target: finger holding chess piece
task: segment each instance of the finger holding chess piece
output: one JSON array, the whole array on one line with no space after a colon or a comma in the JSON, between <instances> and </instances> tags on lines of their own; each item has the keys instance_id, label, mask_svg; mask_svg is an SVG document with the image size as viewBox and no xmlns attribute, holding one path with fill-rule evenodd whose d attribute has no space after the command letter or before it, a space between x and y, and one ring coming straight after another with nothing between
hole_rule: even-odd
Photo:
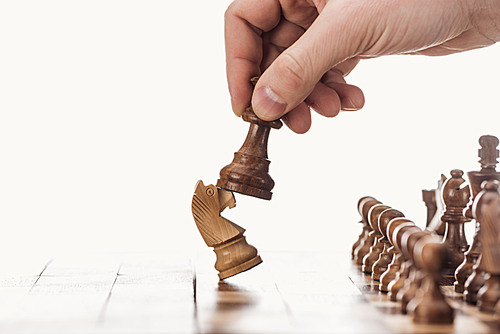
<instances>
[{"instance_id":1,"label":"finger holding chess piece","mask_svg":"<svg viewBox=\"0 0 500 334\"><path fill-rule=\"evenodd\" d=\"M256 248L248 244L244 235L245 229L224 218L220 214L226 207L233 208L235 205L235 200L232 192L218 188L213 185L205 186L201 180L196 185L192 201L192 213L196 224L202 237L207 245L214 248L217 259L215 267L219 272L218 276L221 280L245 271L263 262L257 252Z\"/></svg>"}]
</instances>

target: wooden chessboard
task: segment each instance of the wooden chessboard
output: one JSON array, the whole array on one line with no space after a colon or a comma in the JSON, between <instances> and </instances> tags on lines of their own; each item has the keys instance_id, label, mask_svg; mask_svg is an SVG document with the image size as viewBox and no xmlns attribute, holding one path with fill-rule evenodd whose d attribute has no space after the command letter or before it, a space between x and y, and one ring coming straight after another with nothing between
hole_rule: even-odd
<instances>
[{"instance_id":1,"label":"wooden chessboard","mask_svg":"<svg viewBox=\"0 0 500 334\"><path fill-rule=\"evenodd\" d=\"M457 311L454 324L442 326L417 325L412 322L410 315L400 315L398 304L389 301L387 296L378 293L375 285L351 263L349 253L312 253L303 252L261 253L264 262L251 270L220 282L213 266L214 257L208 250L197 260L168 255L144 253L138 254L90 255L82 257L63 256L55 259L11 264L3 263L0 275L0 333L290 333L492 333L500 331L493 315L480 314L474 307L463 304L449 287L444 288Z\"/></svg>"}]
</instances>

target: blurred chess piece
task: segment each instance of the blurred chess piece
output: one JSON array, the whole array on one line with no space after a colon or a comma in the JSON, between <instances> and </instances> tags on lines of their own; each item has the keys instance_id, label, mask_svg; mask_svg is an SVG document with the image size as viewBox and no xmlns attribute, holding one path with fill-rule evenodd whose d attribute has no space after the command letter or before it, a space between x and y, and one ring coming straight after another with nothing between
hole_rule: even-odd
<instances>
[{"instance_id":1,"label":"blurred chess piece","mask_svg":"<svg viewBox=\"0 0 500 334\"><path fill-rule=\"evenodd\" d=\"M359 210L363 222L369 231L365 238L360 242L359 246L355 249L353 261L357 264L356 265L362 266L364 257L370 252L370 249L374 242L375 237L374 236L374 232L371 227L368 221L368 215L371 208L376 205L382 203L375 199L370 199L361 203L360 202Z\"/></svg>"},{"instance_id":2,"label":"blurred chess piece","mask_svg":"<svg viewBox=\"0 0 500 334\"><path fill-rule=\"evenodd\" d=\"M446 176L441 173L441 177L438 183L437 189L427 190L422 190L422 197L427 209L426 230L433 232L443 237L445 233L446 229L446 224L441 220L441 216L444 208L444 204L442 198L442 189L443 185L446 180Z\"/></svg>"},{"instance_id":3,"label":"blurred chess piece","mask_svg":"<svg viewBox=\"0 0 500 334\"><path fill-rule=\"evenodd\" d=\"M362 230L355 243L353 245L351 254L352 256L353 261L355 257L355 252L356 250L363 241L367 238L369 233L371 229L368 223L363 217L362 212L362 208L365 203L372 200L376 199L370 196L365 196L361 198L360 199L357 206L358 210L358 211L362 219L358 222L362 224Z\"/></svg>"},{"instance_id":4,"label":"blurred chess piece","mask_svg":"<svg viewBox=\"0 0 500 334\"><path fill-rule=\"evenodd\" d=\"M192 213L196 224L202 237L207 245L214 248L217 259L215 267L219 272L219 278L222 279L235 275L249 269L263 262L257 252L256 248L248 244L244 235L245 229L219 215L227 207L231 208L235 207L235 201L233 193L224 189L220 189L213 185L205 186L200 179L196 186L192 201Z\"/></svg>"}]
</instances>

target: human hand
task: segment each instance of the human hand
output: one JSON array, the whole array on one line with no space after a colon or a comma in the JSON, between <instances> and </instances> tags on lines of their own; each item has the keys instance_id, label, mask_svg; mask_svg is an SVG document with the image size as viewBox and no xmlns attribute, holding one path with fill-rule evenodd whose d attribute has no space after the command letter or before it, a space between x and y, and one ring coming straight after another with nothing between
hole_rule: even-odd
<instances>
[{"instance_id":1,"label":"human hand","mask_svg":"<svg viewBox=\"0 0 500 334\"><path fill-rule=\"evenodd\" d=\"M325 117L334 117L342 110L356 110L362 108L364 101L363 93L358 87L347 84L344 78L357 64L360 58L369 58L394 54L420 54L433 56L444 55L487 46L500 40L500 1L496 0L258 0L236 0L229 6L225 16L225 34L228 84L234 113L240 115L250 102L256 114L265 121L280 118L295 132L304 133L310 128L311 120L310 107ZM257 75L261 76L252 95L252 87L248 79Z\"/></svg>"}]
</instances>

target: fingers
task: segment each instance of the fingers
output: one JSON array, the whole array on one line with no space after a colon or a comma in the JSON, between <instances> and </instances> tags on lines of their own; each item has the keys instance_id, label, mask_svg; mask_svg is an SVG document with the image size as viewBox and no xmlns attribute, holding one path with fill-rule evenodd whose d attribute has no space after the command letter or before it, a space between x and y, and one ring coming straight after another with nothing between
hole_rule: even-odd
<instances>
[{"instance_id":1,"label":"fingers","mask_svg":"<svg viewBox=\"0 0 500 334\"><path fill-rule=\"evenodd\" d=\"M296 133L301 134L306 133L310 129L311 123L311 115L310 110L306 103L303 102L289 112L285 116L281 117L284 122L290 129Z\"/></svg>"},{"instance_id":2,"label":"fingers","mask_svg":"<svg viewBox=\"0 0 500 334\"><path fill-rule=\"evenodd\" d=\"M249 104L252 92L252 87L248 79L260 74L260 65L263 58L261 32L271 30L279 23L281 15L281 10L278 0L271 0L251 1L237 0L230 5L225 14L225 33L226 55L227 76L233 111L239 116Z\"/></svg>"},{"instance_id":3,"label":"fingers","mask_svg":"<svg viewBox=\"0 0 500 334\"><path fill-rule=\"evenodd\" d=\"M309 96L323 75L336 64L340 64L343 60L348 58L349 52L345 50L336 50L339 52L331 52L336 49L332 46L332 27L336 29L328 17L323 15L326 10L326 6L322 13L302 36L292 45L277 57L262 75L256 86L252 99L252 105L256 114L264 120L274 120L293 110ZM354 58L350 62L346 62L341 69L347 73L355 66L358 59Z\"/></svg>"}]
</instances>

